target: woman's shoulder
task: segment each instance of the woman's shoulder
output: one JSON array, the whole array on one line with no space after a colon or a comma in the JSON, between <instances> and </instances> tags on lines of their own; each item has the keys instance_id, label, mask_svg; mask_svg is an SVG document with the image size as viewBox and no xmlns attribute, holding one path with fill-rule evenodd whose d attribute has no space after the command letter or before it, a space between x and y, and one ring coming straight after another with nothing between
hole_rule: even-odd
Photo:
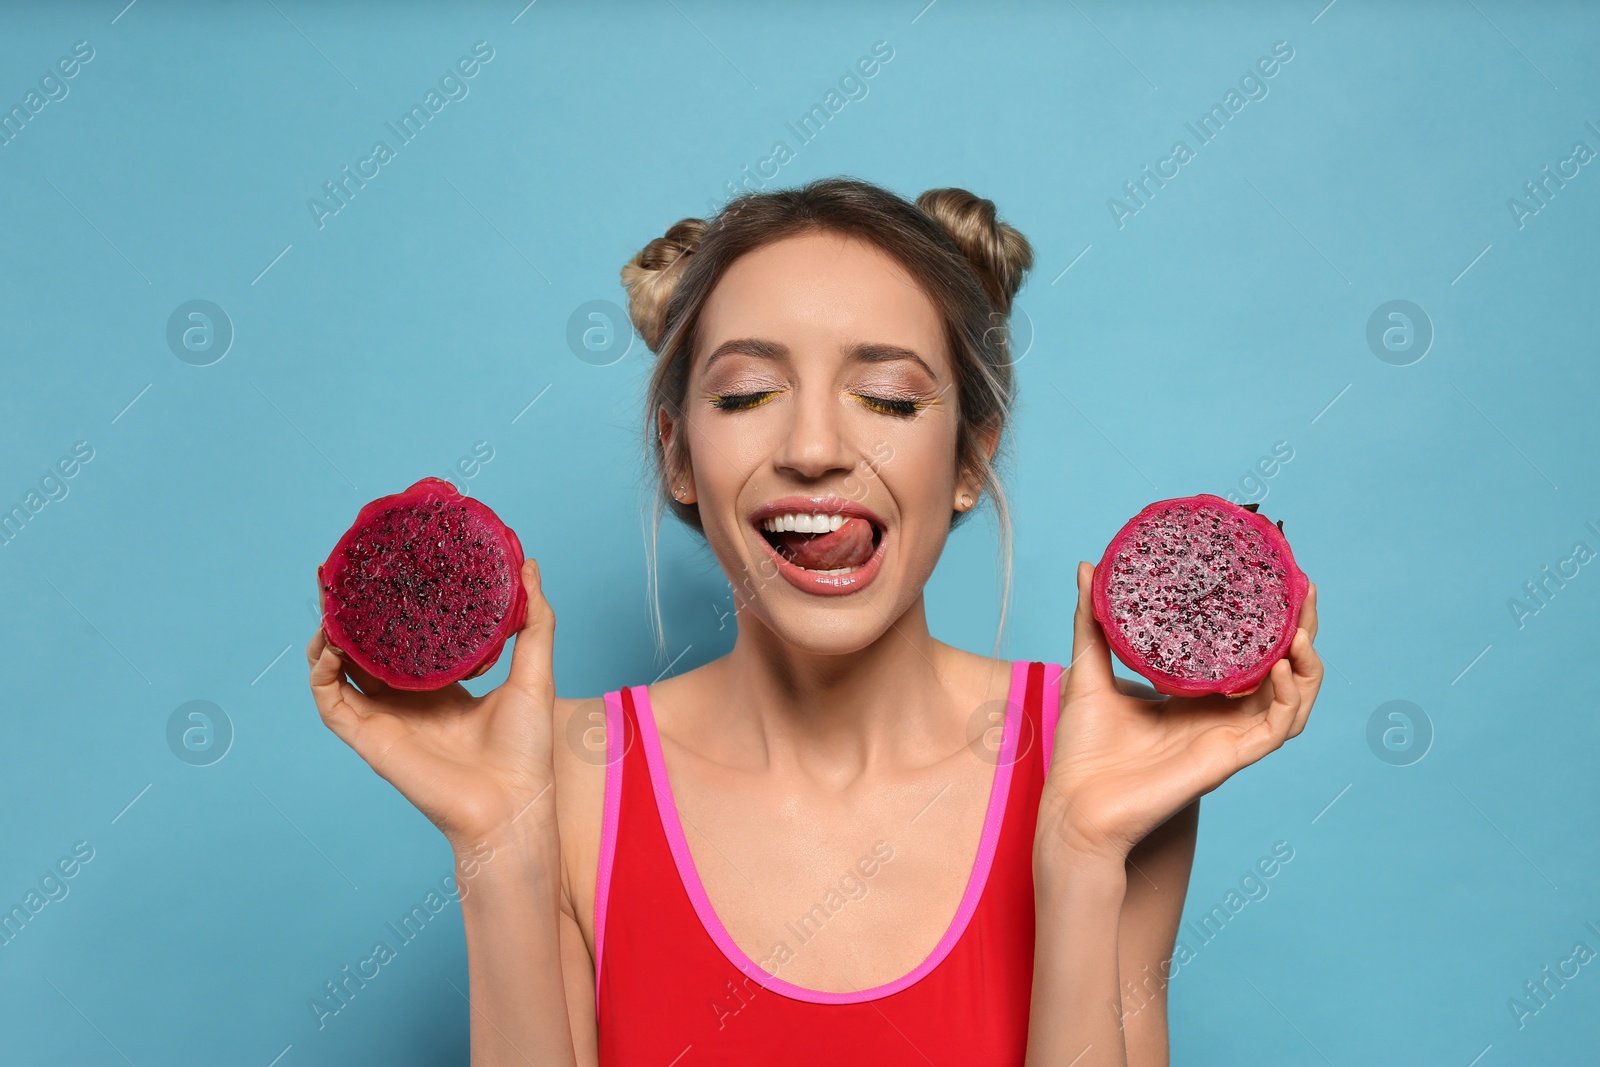
<instances>
[{"instance_id":1,"label":"woman's shoulder","mask_svg":"<svg viewBox=\"0 0 1600 1067\"><path fill-rule=\"evenodd\" d=\"M1014 658L1000 658L982 653L970 651L957 646L939 642L940 652L954 662L989 671L1008 671L1018 663L1041 662L1048 664L1054 663L1065 666L1066 660L1058 656L1041 654Z\"/></svg>"},{"instance_id":2,"label":"woman's shoulder","mask_svg":"<svg viewBox=\"0 0 1600 1067\"><path fill-rule=\"evenodd\" d=\"M975 688L981 691L995 692L1003 696L1009 689L1016 665L1039 659L1047 663L1054 662L1048 657L1035 657L1031 659L1004 659L970 651L951 645L944 645L940 651L950 667L940 672L964 692Z\"/></svg>"}]
</instances>

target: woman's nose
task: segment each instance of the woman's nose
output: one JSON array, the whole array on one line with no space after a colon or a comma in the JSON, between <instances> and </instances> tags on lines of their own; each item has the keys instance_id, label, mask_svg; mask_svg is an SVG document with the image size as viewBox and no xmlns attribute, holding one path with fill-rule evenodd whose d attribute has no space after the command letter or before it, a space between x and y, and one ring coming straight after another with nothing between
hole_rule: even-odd
<instances>
[{"instance_id":1,"label":"woman's nose","mask_svg":"<svg viewBox=\"0 0 1600 1067\"><path fill-rule=\"evenodd\" d=\"M792 415L774 460L777 465L807 479L816 479L835 471L852 471L857 458L850 445L849 434L838 397L830 393L797 391L795 403L791 407Z\"/></svg>"}]
</instances>

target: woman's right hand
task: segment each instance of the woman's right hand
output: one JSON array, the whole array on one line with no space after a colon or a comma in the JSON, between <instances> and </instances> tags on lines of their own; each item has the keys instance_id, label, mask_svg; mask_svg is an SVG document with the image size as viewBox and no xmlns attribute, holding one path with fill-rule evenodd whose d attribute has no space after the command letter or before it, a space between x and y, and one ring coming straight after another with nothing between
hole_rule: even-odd
<instances>
[{"instance_id":1,"label":"woman's right hand","mask_svg":"<svg viewBox=\"0 0 1600 1067\"><path fill-rule=\"evenodd\" d=\"M331 645L320 626L307 648L310 687L324 723L399 791L442 831L458 855L514 829L554 828L553 805L552 719L555 697L552 667L555 615L542 594L537 563L528 558L520 575L527 591L527 618L516 637L507 681L482 697L474 697L459 682L437 691L411 692L394 689L370 676Z\"/></svg>"}]
</instances>

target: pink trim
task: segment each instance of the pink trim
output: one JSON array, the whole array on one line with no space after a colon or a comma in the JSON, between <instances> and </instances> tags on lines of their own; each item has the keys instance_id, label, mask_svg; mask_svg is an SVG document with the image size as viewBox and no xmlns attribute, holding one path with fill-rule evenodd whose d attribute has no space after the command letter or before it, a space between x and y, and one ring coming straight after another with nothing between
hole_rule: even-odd
<instances>
[{"instance_id":1,"label":"pink trim","mask_svg":"<svg viewBox=\"0 0 1600 1067\"><path fill-rule=\"evenodd\" d=\"M758 983L793 999L822 1004L856 1003L879 999L909 987L930 973L951 951L966 928L982 896L1000 836L1019 735L1029 662L1014 660L999 754L978 850L965 891L952 922L934 949L917 967L902 977L872 988L850 992L820 991L802 987L778 978L749 958L728 935L707 896L689 850L668 777L646 685L633 687L634 702L658 810L682 883L706 932L735 967Z\"/></svg>"},{"instance_id":2,"label":"pink trim","mask_svg":"<svg viewBox=\"0 0 1600 1067\"><path fill-rule=\"evenodd\" d=\"M595 937L595 972L596 1006L598 1011L601 969L604 958L603 948L608 900L615 853L620 807L623 770L622 762L625 725L619 690L604 695L606 744L605 794L594 911Z\"/></svg>"},{"instance_id":3,"label":"pink trim","mask_svg":"<svg viewBox=\"0 0 1600 1067\"><path fill-rule=\"evenodd\" d=\"M1048 773L1052 756L1053 743L1060 712L1060 684L1064 668L1059 664L1046 663L1043 681L1043 707L1041 711L1041 727L1043 734L1043 752L1044 770Z\"/></svg>"}]
</instances>

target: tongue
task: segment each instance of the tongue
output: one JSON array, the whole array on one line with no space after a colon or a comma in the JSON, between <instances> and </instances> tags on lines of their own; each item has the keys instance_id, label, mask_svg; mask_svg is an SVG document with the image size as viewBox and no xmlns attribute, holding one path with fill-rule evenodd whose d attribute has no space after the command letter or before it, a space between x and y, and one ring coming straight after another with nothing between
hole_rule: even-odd
<instances>
[{"instance_id":1,"label":"tongue","mask_svg":"<svg viewBox=\"0 0 1600 1067\"><path fill-rule=\"evenodd\" d=\"M873 529L871 524L862 518L847 518L838 530L825 534L812 534L786 531L776 534L777 545L784 556L797 566L812 570L830 570L839 568L861 566L873 553Z\"/></svg>"}]
</instances>

